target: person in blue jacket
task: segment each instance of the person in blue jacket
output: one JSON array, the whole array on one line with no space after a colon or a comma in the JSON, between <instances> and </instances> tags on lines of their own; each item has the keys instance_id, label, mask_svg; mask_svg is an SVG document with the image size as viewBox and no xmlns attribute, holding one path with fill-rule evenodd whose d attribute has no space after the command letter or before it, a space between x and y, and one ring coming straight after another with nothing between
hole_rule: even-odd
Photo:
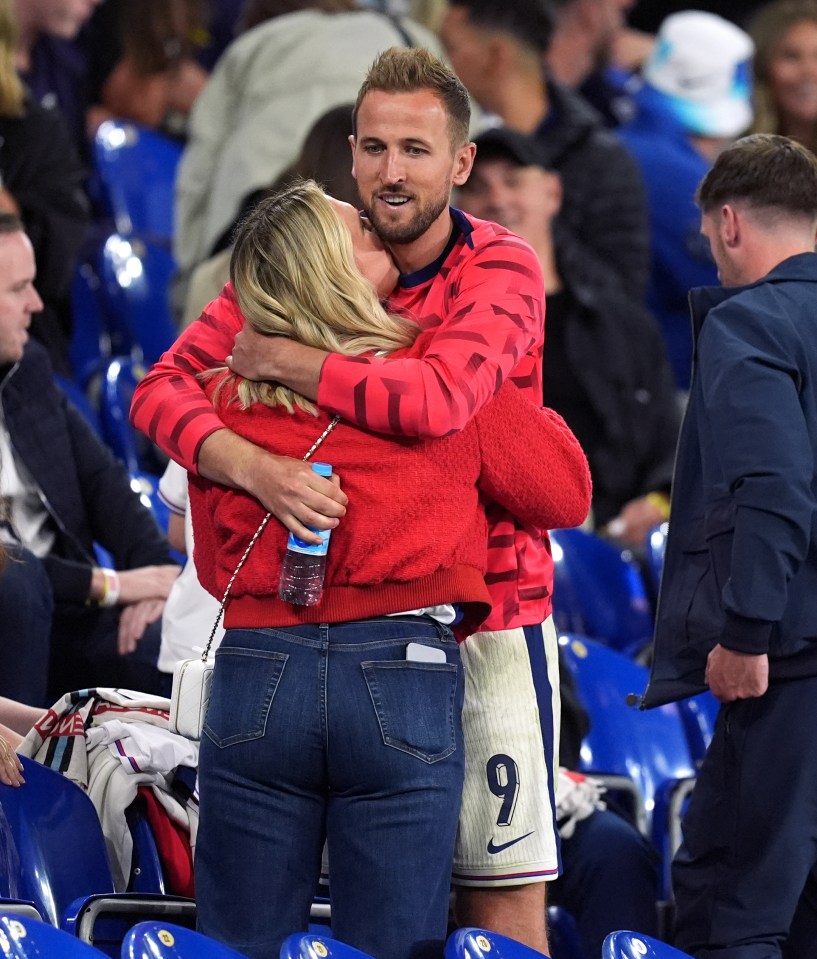
<instances>
[{"instance_id":1,"label":"person in blue jacket","mask_svg":"<svg viewBox=\"0 0 817 959\"><path fill-rule=\"evenodd\" d=\"M643 705L656 706L709 688L722 705L683 825L683 841L672 866L677 910L675 944L698 959L767 959L812 956L817 937L811 876L817 871L817 446L817 157L797 142L778 135L753 135L739 140L720 155L698 189L703 234L709 241L722 287L693 289L690 296L694 335L693 373L687 413L682 427L672 489L671 519L656 627L654 663Z\"/></svg>"}]
</instances>

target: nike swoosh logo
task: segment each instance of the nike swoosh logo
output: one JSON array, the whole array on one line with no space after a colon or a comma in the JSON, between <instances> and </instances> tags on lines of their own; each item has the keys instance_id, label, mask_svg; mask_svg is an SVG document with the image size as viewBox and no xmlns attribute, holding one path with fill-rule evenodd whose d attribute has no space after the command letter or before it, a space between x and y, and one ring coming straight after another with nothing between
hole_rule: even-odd
<instances>
[{"instance_id":1,"label":"nike swoosh logo","mask_svg":"<svg viewBox=\"0 0 817 959\"><path fill-rule=\"evenodd\" d=\"M500 844L495 844L492 837L487 844L487 852L490 854L496 854L512 846L533 834L534 830L528 833L504 843Z\"/></svg>"}]
</instances>

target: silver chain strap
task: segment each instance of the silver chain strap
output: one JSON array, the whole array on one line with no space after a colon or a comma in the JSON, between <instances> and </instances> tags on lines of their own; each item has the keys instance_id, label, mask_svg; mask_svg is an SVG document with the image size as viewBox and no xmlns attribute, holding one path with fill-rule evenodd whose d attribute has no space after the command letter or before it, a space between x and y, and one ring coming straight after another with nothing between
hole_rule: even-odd
<instances>
[{"instance_id":1,"label":"silver chain strap","mask_svg":"<svg viewBox=\"0 0 817 959\"><path fill-rule=\"evenodd\" d=\"M234 582L245 562L251 550L262 533L271 517L271 512L267 512L252 537L228 583L220 603L220 607L206 646L202 654L201 661L206 663L218 628L224 614L226 602ZM312 446L303 457L303 461L307 461L319 447L340 420L340 416L335 416Z\"/></svg>"}]
</instances>

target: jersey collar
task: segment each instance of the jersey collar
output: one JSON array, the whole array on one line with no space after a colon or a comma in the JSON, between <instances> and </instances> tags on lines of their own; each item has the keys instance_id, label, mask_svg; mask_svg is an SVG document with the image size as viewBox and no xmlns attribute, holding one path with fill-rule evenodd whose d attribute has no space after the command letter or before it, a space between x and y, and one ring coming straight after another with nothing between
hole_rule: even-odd
<instances>
[{"instance_id":1,"label":"jersey collar","mask_svg":"<svg viewBox=\"0 0 817 959\"><path fill-rule=\"evenodd\" d=\"M474 247L472 235L474 229L473 225L462 211L452 206L449 209L453 228L449 239L442 253L431 263L414 272L400 275L399 286L405 288L411 288L419 286L434 278L439 272L447 258L461 236L472 250Z\"/></svg>"}]
</instances>

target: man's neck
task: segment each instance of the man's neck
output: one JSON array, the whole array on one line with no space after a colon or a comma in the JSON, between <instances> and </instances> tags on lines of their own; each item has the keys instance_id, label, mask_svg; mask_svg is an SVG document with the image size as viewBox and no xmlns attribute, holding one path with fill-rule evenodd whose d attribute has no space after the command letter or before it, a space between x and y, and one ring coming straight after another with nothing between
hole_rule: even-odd
<instances>
[{"instance_id":1,"label":"man's neck","mask_svg":"<svg viewBox=\"0 0 817 959\"><path fill-rule=\"evenodd\" d=\"M449 241L453 227L449 209L447 206L444 211L424 233L416 240L407 244L388 244L391 254L401 273L405 275L415 273L432 263L441 255Z\"/></svg>"}]
</instances>

